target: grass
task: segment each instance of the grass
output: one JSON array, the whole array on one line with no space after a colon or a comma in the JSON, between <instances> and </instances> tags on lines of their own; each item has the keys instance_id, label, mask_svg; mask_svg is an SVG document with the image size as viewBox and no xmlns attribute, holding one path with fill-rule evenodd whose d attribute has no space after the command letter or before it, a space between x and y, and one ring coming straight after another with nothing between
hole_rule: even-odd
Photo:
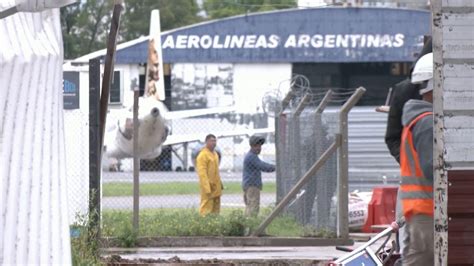
<instances>
[{"instance_id":1,"label":"grass","mask_svg":"<svg viewBox=\"0 0 474 266\"><path fill-rule=\"evenodd\" d=\"M195 182L168 182L164 183L142 183L140 186L140 195L143 196L178 195L195 194L199 194L199 185ZM120 196L133 196L133 184L131 183L117 182L103 183L103 197ZM223 184L225 188L223 193L228 194L242 194L241 182L227 182ZM264 183L262 193L276 193L276 183Z\"/></svg>"},{"instance_id":2,"label":"grass","mask_svg":"<svg viewBox=\"0 0 474 266\"><path fill-rule=\"evenodd\" d=\"M263 220L270 212L271 208L263 208L261 216L254 218L244 217L242 209L237 208L226 208L222 210L220 215L209 215L205 217L201 217L196 209L149 209L140 211L140 224L138 236L156 237L163 236L244 236L248 231L252 232ZM116 237L121 240L122 246L134 246L133 238L130 239L132 211L103 211L103 227L102 232L104 236ZM301 225L291 216L281 215L274 220L269 226L266 231L267 234L273 236L303 236L305 233L305 228Z\"/></svg>"},{"instance_id":3,"label":"grass","mask_svg":"<svg viewBox=\"0 0 474 266\"><path fill-rule=\"evenodd\" d=\"M76 232L71 238L71 247L72 265L85 265L90 266L101 265L99 255L98 232L98 227L92 225L86 215L82 215L76 214L76 222L69 229Z\"/></svg>"}]
</instances>

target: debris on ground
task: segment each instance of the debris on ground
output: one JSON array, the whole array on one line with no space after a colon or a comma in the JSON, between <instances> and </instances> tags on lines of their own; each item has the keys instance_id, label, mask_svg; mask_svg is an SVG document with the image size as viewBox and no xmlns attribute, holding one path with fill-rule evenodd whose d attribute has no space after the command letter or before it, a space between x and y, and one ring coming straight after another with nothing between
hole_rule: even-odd
<instances>
[{"instance_id":1,"label":"debris on ground","mask_svg":"<svg viewBox=\"0 0 474 266\"><path fill-rule=\"evenodd\" d=\"M168 259L146 259L142 258L138 259L129 259L123 258L119 255L111 255L102 259L102 262L106 265L110 266L141 265L154 265L158 264L163 265L208 265L231 266L265 266L269 265L276 266L309 265L325 265L319 261L311 260L260 260L220 260L216 258L211 259L189 260L183 260L176 256L172 257Z\"/></svg>"}]
</instances>

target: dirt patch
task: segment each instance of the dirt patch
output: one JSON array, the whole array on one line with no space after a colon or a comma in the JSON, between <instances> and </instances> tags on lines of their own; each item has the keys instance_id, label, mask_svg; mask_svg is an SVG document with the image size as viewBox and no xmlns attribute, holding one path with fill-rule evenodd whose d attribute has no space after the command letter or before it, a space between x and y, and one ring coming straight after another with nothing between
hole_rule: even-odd
<instances>
[{"instance_id":1,"label":"dirt patch","mask_svg":"<svg viewBox=\"0 0 474 266\"><path fill-rule=\"evenodd\" d=\"M106 265L112 266L139 265L173 265L171 266L180 265L211 265L234 266L262 266L267 265L276 266L311 265L325 265L322 262L313 260L294 260L290 261L284 260L224 260L214 259L186 260L182 260L177 256L167 259L129 259L123 258L118 255L112 255L105 258L102 258L102 262Z\"/></svg>"}]
</instances>

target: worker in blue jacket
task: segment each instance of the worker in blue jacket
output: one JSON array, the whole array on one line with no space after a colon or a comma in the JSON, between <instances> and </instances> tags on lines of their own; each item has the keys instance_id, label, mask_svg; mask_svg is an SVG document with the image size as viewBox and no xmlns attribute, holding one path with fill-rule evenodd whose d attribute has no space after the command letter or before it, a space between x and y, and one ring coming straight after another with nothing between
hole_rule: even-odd
<instances>
[{"instance_id":1,"label":"worker in blue jacket","mask_svg":"<svg viewBox=\"0 0 474 266\"><path fill-rule=\"evenodd\" d=\"M250 147L250 151L245 155L243 167L243 175L242 186L244 193L244 200L246 207L245 211L245 215L250 216L257 216L259 211L260 199L260 192L262 189L262 181L261 172L275 172L275 165L263 161L257 156L261 153L262 146L265 142L265 138L257 135L252 135L249 140Z\"/></svg>"}]
</instances>

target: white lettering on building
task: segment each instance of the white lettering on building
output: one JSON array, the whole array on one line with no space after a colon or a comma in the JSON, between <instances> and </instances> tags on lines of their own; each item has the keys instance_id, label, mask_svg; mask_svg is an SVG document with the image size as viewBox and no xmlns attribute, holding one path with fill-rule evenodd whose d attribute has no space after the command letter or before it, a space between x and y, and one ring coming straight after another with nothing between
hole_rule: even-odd
<instances>
[{"instance_id":1,"label":"white lettering on building","mask_svg":"<svg viewBox=\"0 0 474 266\"><path fill-rule=\"evenodd\" d=\"M283 46L283 48L325 48L329 49L334 48L397 48L402 47L405 43L405 38L404 34L398 33L393 35L389 34L316 34L312 35L306 34L292 34L282 41L281 37L275 34L267 35L175 35L168 35L163 42L163 49L274 49Z\"/></svg>"},{"instance_id":2,"label":"white lettering on building","mask_svg":"<svg viewBox=\"0 0 474 266\"><path fill-rule=\"evenodd\" d=\"M286 41L284 46L285 48L294 47L292 48L296 47L296 36L294 35L289 35L289 36Z\"/></svg>"},{"instance_id":3,"label":"white lettering on building","mask_svg":"<svg viewBox=\"0 0 474 266\"><path fill-rule=\"evenodd\" d=\"M280 37L276 35L270 35L269 40L268 48L273 48L271 49L278 47L280 41Z\"/></svg>"}]
</instances>

